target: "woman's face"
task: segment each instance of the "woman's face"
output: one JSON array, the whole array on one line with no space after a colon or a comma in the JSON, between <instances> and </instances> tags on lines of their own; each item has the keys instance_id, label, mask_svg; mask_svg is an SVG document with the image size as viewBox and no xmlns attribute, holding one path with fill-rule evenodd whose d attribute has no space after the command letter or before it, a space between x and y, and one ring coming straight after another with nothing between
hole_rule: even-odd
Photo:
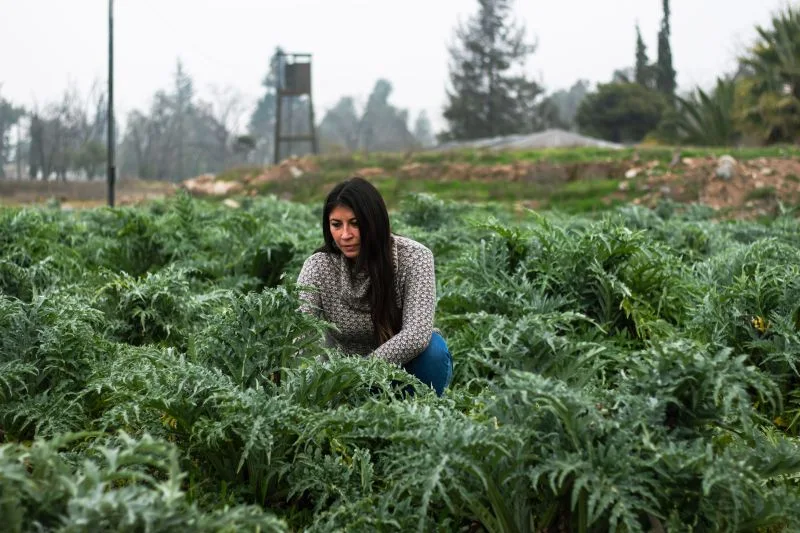
<instances>
[{"instance_id":1,"label":"woman's face","mask_svg":"<svg viewBox=\"0 0 800 533\"><path fill-rule=\"evenodd\" d=\"M361 243L358 221L350 208L341 205L334 208L329 215L329 226L331 234L337 246L347 259L354 259L358 257Z\"/></svg>"}]
</instances>

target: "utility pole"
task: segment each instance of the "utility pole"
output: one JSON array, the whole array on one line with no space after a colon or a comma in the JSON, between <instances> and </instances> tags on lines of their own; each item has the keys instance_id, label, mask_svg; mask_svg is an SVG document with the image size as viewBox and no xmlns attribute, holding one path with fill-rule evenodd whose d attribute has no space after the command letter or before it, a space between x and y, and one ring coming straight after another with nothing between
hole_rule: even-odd
<instances>
[{"instance_id":1,"label":"utility pole","mask_svg":"<svg viewBox=\"0 0 800 533\"><path fill-rule=\"evenodd\" d=\"M21 151L21 145L22 141L20 123L22 119L18 117L16 127L17 132L16 147L16 156L17 176L18 180L22 181L22 174Z\"/></svg>"},{"instance_id":2,"label":"utility pole","mask_svg":"<svg viewBox=\"0 0 800 533\"><path fill-rule=\"evenodd\" d=\"M113 0L109 0L108 8L109 38L108 75L108 101L107 124L107 174L108 196L108 205L114 208L115 192L116 169L115 162L115 133L113 79Z\"/></svg>"}]
</instances>

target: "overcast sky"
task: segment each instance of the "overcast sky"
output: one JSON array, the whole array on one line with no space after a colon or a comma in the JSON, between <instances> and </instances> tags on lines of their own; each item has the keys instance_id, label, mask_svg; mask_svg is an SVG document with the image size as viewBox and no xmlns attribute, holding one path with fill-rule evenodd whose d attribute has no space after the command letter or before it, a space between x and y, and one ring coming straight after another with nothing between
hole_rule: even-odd
<instances>
[{"instance_id":1,"label":"overcast sky","mask_svg":"<svg viewBox=\"0 0 800 533\"><path fill-rule=\"evenodd\" d=\"M290 52L312 52L315 110L319 119L343 95L351 95L364 102L377 78L384 77L393 82L392 104L409 110L412 120L421 109L427 111L437 130L445 125L440 115L445 101L448 59L447 49L457 23L477 11L477 0L115 0L115 97L119 119L134 108L147 109L154 92L169 85L178 57L193 78L199 96L211 100L212 86L237 88L249 104L259 97L260 83L266 72L268 59L277 44ZM41 106L56 99L71 82L85 93L95 80L105 85L107 64L107 0L0 0L0 94L18 104ZM661 17L662 0L515 0L515 17L526 25L529 39L538 41L538 49L528 62L528 71L550 91L569 87L577 78L606 82L615 69L632 65L634 59L635 25L638 20L652 60L656 57L656 40ZM768 23L773 12L787 5L787 0L672 0L672 49L680 90L710 85L718 75L735 67L735 58L755 37L754 25Z\"/></svg>"}]
</instances>

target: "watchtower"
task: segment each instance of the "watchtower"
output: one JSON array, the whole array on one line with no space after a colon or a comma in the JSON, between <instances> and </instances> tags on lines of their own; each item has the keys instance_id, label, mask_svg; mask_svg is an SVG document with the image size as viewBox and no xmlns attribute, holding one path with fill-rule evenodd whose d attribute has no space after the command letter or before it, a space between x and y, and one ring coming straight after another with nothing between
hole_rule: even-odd
<instances>
[{"instance_id":1,"label":"watchtower","mask_svg":"<svg viewBox=\"0 0 800 533\"><path fill-rule=\"evenodd\" d=\"M292 155L292 142L310 142L313 154L318 153L318 146L315 129L311 80L311 54L293 54L279 53L278 58L278 64L274 158L275 165L280 163L283 143L288 143L288 148L285 153ZM303 98L307 97L308 128L306 132L297 133L292 131L295 123L292 116L295 104ZM286 112L285 123L283 116Z\"/></svg>"}]
</instances>

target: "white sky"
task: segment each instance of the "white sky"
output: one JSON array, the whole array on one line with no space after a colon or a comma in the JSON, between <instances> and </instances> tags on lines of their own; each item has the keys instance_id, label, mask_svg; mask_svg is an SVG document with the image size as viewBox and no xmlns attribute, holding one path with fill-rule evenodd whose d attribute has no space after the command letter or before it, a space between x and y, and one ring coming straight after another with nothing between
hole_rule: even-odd
<instances>
[{"instance_id":1,"label":"white sky","mask_svg":"<svg viewBox=\"0 0 800 533\"><path fill-rule=\"evenodd\" d=\"M147 109L154 91L169 87L178 57L182 60L200 97L211 100L211 86L236 88L251 105L259 96L269 57L278 44L288 51L313 53L313 89L317 119L342 96L351 95L364 102L377 79L383 76L393 82L392 104L409 110L412 120L421 109L427 111L437 130L445 126L441 114L445 99L448 59L447 47L457 23L477 11L477 0L115 0L115 97L117 118L122 119L132 108ZM107 0L0 0L0 94L17 104L39 107L57 99L70 83L87 93L94 80L105 85L107 64ZM529 72L550 91L568 87L580 77L594 81L608 81L614 69L633 65L636 21L640 23L651 60L656 59L657 34L661 17L662 0L515 0L515 14L540 45L528 64ZM672 50L680 90L712 84L717 75L734 68L736 55L755 39L755 25L768 23L772 14L789 0L672 0Z\"/></svg>"}]
</instances>

